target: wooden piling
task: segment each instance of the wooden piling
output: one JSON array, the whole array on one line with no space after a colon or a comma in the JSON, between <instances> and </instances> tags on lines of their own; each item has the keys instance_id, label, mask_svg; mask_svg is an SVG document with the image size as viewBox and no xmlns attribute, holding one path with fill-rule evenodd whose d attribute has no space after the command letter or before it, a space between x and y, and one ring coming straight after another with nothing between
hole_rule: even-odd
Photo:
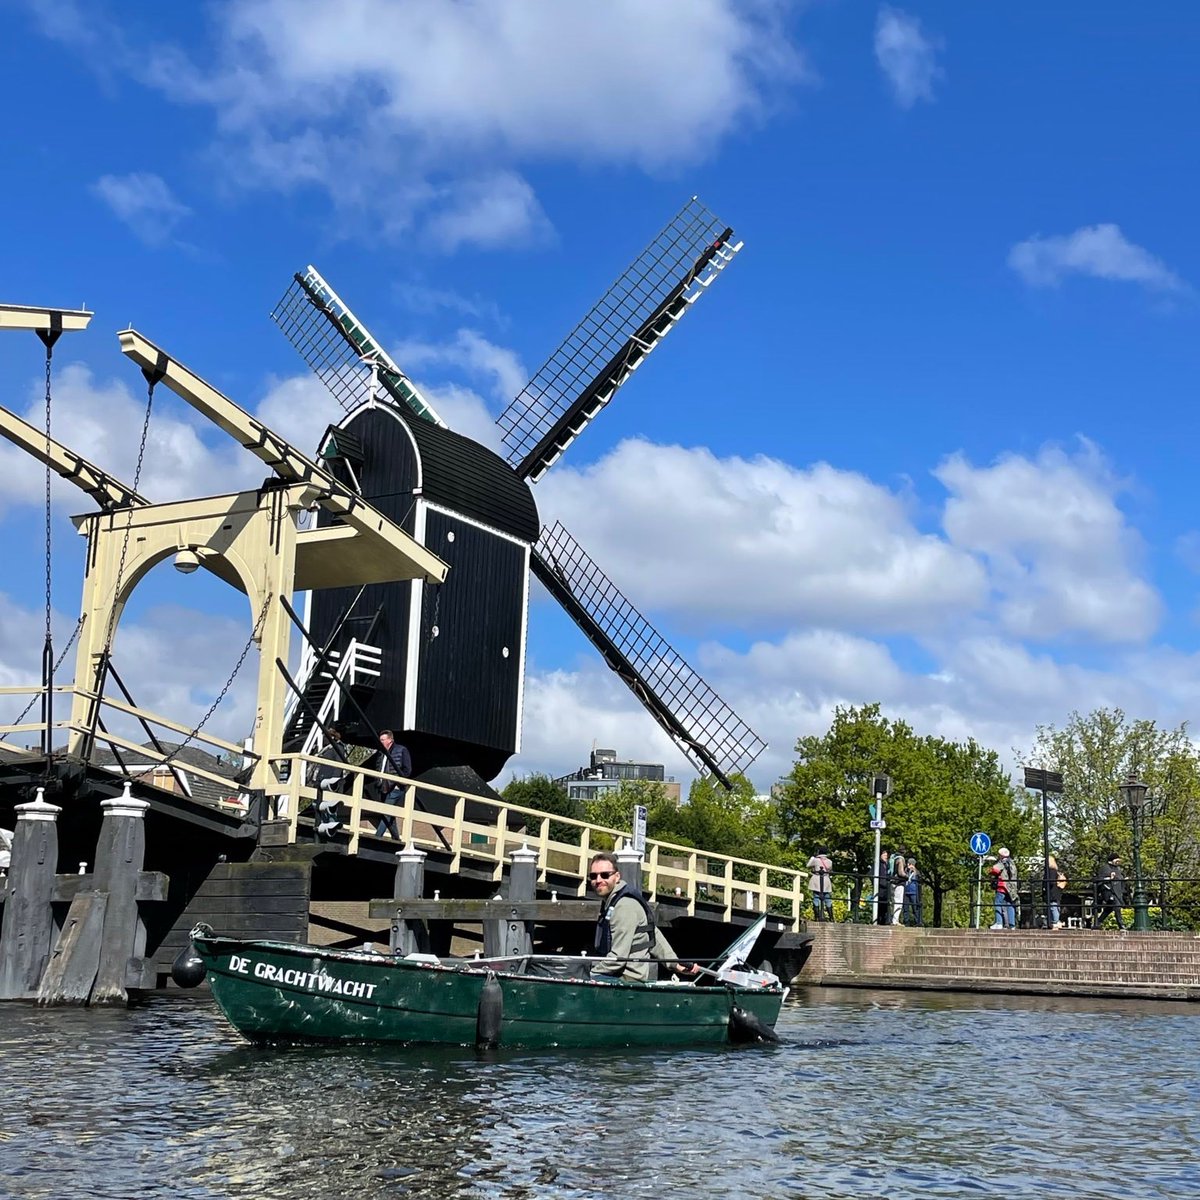
<instances>
[{"instance_id":1,"label":"wooden piling","mask_svg":"<svg viewBox=\"0 0 1200 1200\"><path fill-rule=\"evenodd\" d=\"M0 1000L35 998L52 947L55 934L51 902L55 886L58 854L57 819L62 809L45 801L43 789L39 788L33 802L16 806L17 819L0 933Z\"/></svg>"},{"instance_id":2,"label":"wooden piling","mask_svg":"<svg viewBox=\"0 0 1200 1200\"><path fill-rule=\"evenodd\" d=\"M136 986L142 986L146 932L139 910L139 885L145 854L145 816L149 803L132 798L127 784L124 796L101 802L103 815L94 868L94 891L108 895L103 927L103 938L91 1004L125 1004L128 1000L127 977L132 976ZM147 986L153 986L154 980L152 975Z\"/></svg>"},{"instance_id":3,"label":"wooden piling","mask_svg":"<svg viewBox=\"0 0 1200 1200\"><path fill-rule=\"evenodd\" d=\"M538 857L537 852L525 845L512 853L508 885L508 899L515 903L536 900L537 869ZM533 946L533 925L531 921L511 919L504 923L504 928L501 954L506 957L531 954Z\"/></svg>"},{"instance_id":4,"label":"wooden piling","mask_svg":"<svg viewBox=\"0 0 1200 1200\"><path fill-rule=\"evenodd\" d=\"M395 900L417 900L423 897L426 853L410 844L396 854L397 864L395 877L394 896ZM428 953L430 944L427 926L423 920L403 916L394 918L391 925L390 948L396 954Z\"/></svg>"}]
</instances>

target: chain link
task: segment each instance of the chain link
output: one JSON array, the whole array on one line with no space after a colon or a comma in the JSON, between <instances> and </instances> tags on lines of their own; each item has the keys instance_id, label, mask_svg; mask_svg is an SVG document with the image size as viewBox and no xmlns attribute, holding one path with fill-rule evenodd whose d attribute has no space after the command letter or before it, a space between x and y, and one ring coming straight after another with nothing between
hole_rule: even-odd
<instances>
[{"instance_id":1,"label":"chain link","mask_svg":"<svg viewBox=\"0 0 1200 1200\"><path fill-rule=\"evenodd\" d=\"M67 644L54 664L53 671L57 673L71 647L83 626L85 619L85 615L80 615L75 628ZM40 692L34 694L25 708L11 724L17 725L21 724L40 697Z\"/></svg>"},{"instance_id":2,"label":"chain link","mask_svg":"<svg viewBox=\"0 0 1200 1200\"><path fill-rule=\"evenodd\" d=\"M101 661L102 664L106 662L111 652L120 590L134 516L134 507L131 503L122 542L113 594L113 605L110 611ZM132 491L136 493L139 487L152 412L155 385L152 381L148 386L147 400L132 487ZM103 680L97 680L97 692L103 686Z\"/></svg>"},{"instance_id":3,"label":"chain link","mask_svg":"<svg viewBox=\"0 0 1200 1200\"><path fill-rule=\"evenodd\" d=\"M218 707L233 684L251 648L260 632L273 598L269 593L265 600L252 632L223 688L199 722L163 763L155 764L156 768L176 761L180 753L194 741ZM154 767L133 778L140 779L153 772Z\"/></svg>"},{"instance_id":4,"label":"chain link","mask_svg":"<svg viewBox=\"0 0 1200 1200\"><path fill-rule=\"evenodd\" d=\"M52 632L52 530L51 507L51 446L52 365L53 343L47 342L45 364L45 431L47 462L45 472L45 635L47 644L51 642ZM48 685L52 681L43 681Z\"/></svg>"}]
</instances>

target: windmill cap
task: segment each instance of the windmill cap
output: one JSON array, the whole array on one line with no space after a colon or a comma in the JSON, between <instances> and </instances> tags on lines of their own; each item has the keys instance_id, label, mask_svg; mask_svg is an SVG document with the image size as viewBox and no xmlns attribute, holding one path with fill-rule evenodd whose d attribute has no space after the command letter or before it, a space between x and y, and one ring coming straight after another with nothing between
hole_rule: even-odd
<instances>
[{"instance_id":1,"label":"windmill cap","mask_svg":"<svg viewBox=\"0 0 1200 1200\"><path fill-rule=\"evenodd\" d=\"M997 854L1001 857L1008 857L1010 853L1007 847L1002 847L998 849Z\"/></svg>"}]
</instances>

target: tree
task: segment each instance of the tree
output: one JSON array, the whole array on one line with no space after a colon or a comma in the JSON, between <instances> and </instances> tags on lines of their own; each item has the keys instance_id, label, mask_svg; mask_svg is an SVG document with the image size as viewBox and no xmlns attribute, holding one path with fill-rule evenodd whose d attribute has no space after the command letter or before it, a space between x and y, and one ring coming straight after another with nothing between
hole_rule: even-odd
<instances>
[{"instance_id":1,"label":"tree","mask_svg":"<svg viewBox=\"0 0 1200 1200\"><path fill-rule=\"evenodd\" d=\"M700 777L692 783L686 802L677 807L672 805L656 810L654 824L649 828L652 836L661 840L694 847L715 853L767 863L780 863L783 850L774 834L775 810L772 802L757 797L752 783L744 775L736 774L731 778L732 788L727 789L713 777Z\"/></svg>"},{"instance_id":2,"label":"tree","mask_svg":"<svg viewBox=\"0 0 1200 1200\"><path fill-rule=\"evenodd\" d=\"M633 811L635 806L644 805L647 809L647 836L659 836L650 832L659 826L661 812L665 809L674 809L674 804L668 797L662 782L640 779L622 780L617 788L606 791L584 804L585 819L592 823L621 831L632 838ZM606 840L603 836L592 839L597 849L613 849L611 845L600 844Z\"/></svg>"},{"instance_id":3,"label":"tree","mask_svg":"<svg viewBox=\"0 0 1200 1200\"><path fill-rule=\"evenodd\" d=\"M1146 877L1193 878L1200 868L1200 845L1197 840L1197 823L1200 819L1200 761L1183 722L1175 729L1159 729L1153 720L1129 720L1121 709L1096 709L1085 716L1073 711L1063 729L1040 725L1028 762L1062 772L1064 792L1052 803L1050 824L1052 847L1059 847L1070 877L1081 882L1114 851L1129 857L1133 833L1120 785L1131 772L1149 787L1150 813L1145 825L1142 858Z\"/></svg>"},{"instance_id":4,"label":"tree","mask_svg":"<svg viewBox=\"0 0 1200 1200\"><path fill-rule=\"evenodd\" d=\"M577 820L585 820L582 802L571 799L566 788L556 783L546 774L531 774L520 778L514 776L505 786L501 793L504 801L543 813L560 815ZM578 844L579 839L578 830L561 822L552 822L550 828L551 840Z\"/></svg>"},{"instance_id":5,"label":"tree","mask_svg":"<svg viewBox=\"0 0 1200 1200\"><path fill-rule=\"evenodd\" d=\"M1031 803L1026 793L1016 790L1000 767L997 754L972 741L953 743L936 736L918 737L906 722L885 718L878 703L857 707L838 707L827 734L800 738L796 745L798 759L784 785L778 813L779 829L797 859L804 860L820 845L828 848L841 870L854 872L854 902L874 874L874 835L868 826L874 776L888 774L893 784L883 812L887 825L882 846L916 857L925 887L933 894L932 922L941 924L943 896L954 888L970 888L976 861L966 848L971 832L981 829L1010 844L1015 855L1036 845Z\"/></svg>"},{"instance_id":6,"label":"tree","mask_svg":"<svg viewBox=\"0 0 1200 1200\"><path fill-rule=\"evenodd\" d=\"M873 838L868 827L873 778L882 772L897 779L905 748L912 739L912 731L902 722L892 723L882 716L879 703L861 707L836 707L831 727L824 735L800 737L795 746L797 760L783 787L778 806L778 830L783 841L802 862L822 845L839 861L840 868L855 875L855 901L873 870Z\"/></svg>"}]
</instances>

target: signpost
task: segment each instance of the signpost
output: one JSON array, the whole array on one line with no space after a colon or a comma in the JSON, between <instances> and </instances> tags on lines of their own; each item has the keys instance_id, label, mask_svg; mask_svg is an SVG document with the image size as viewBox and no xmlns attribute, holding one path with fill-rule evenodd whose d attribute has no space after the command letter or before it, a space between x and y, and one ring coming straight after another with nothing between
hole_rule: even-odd
<instances>
[{"instance_id":1,"label":"signpost","mask_svg":"<svg viewBox=\"0 0 1200 1200\"><path fill-rule=\"evenodd\" d=\"M1024 785L1027 789L1040 791L1042 802L1043 848L1043 885L1046 919L1046 928L1050 928L1050 892L1051 886L1048 867L1049 862L1048 811L1047 795L1051 793L1060 794L1064 791L1062 773L1039 768L1025 767L1024 772Z\"/></svg>"},{"instance_id":2,"label":"signpost","mask_svg":"<svg viewBox=\"0 0 1200 1200\"><path fill-rule=\"evenodd\" d=\"M645 852L647 818L647 807L643 805L635 805L633 816L633 847L640 855L644 856Z\"/></svg>"},{"instance_id":3,"label":"signpost","mask_svg":"<svg viewBox=\"0 0 1200 1200\"><path fill-rule=\"evenodd\" d=\"M974 929L979 929L982 898L982 869L984 858L991 846L991 838L986 832L978 831L970 835L969 844L970 851L977 856L977 877L972 925Z\"/></svg>"}]
</instances>

